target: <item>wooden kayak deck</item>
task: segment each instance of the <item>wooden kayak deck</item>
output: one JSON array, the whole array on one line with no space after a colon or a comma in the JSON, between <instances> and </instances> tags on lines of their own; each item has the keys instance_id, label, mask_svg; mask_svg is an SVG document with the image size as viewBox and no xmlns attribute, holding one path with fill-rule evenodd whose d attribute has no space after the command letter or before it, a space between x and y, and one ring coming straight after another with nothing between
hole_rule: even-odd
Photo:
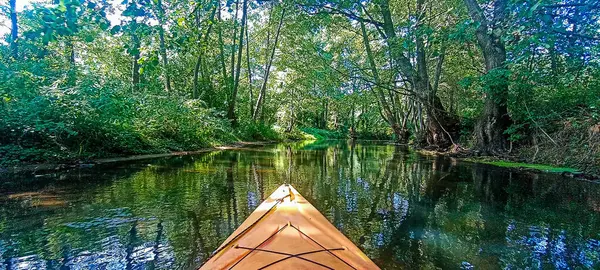
<instances>
[{"instance_id":1,"label":"wooden kayak deck","mask_svg":"<svg viewBox=\"0 0 600 270\"><path fill-rule=\"evenodd\" d=\"M267 198L227 239L213 254L200 270L211 269L379 269L365 254L331 224L327 219L290 185L282 185Z\"/></svg>"}]
</instances>

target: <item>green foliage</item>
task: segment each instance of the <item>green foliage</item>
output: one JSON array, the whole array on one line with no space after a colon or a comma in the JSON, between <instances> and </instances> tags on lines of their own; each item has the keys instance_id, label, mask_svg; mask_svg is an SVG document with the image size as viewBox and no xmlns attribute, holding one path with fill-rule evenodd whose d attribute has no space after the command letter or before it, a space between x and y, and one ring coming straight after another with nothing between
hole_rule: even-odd
<instances>
[{"instance_id":1,"label":"green foliage","mask_svg":"<svg viewBox=\"0 0 600 270\"><path fill-rule=\"evenodd\" d=\"M128 85L120 82L105 82L103 78L89 74L83 75L72 85L65 84L69 75L58 75L51 85L47 85L35 79L40 78L29 72L8 69L0 71L0 77L13 77L0 87L0 92L4 96L0 113L0 141L3 145L4 162L24 161L37 162L49 159L62 159L83 158L114 154L132 154L152 152L195 149L222 142L233 141L232 131L227 121L223 120L217 111L205 108L200 102L188 101L178 97L168 97L149 94L130 95ZM33 64L29 70L42 73L47 71ZM30 86L39 85L37 89Z\"/></svg>"},{"instance_id":2,"label":"green foliage","mask_svg":"<svg viewBox=\"0 0 600 270\"><path fill-rule=\"evenodd\" d=\"M525 137L524 126L525 128L526 124L522 123L518 124L513 124L507 128L503 133L509 136L509 141L514 142L520 141L521 139Z\"/></svg>"},{"instance_id":3,"label":"green foliage","mask_svg":"<svg viewBox=\"0 0 600 270\"><path fill-rule=\"evenodd\" d=\"M300 129L293 129L293 130L289 132L285 132L281 133L281 137L285 140L290 141L313 141L317 140L314 136L305 132Z\"/></svg>"},{"instance_id":4,"label":"green foliage","mask_svg":"<svg viewBox=\"0 0 600 270\"><path fill-rule=\"evenodd\" d=\"M301 128L300 130L312 136L317 140L341 139L348 139L347 133L343 133L339 131L326 130L322 129L314 128Z\"/></svg>"},{"instance_id":5,"label":"green foliage","mask_svg":"<svg viewBox=\"0 0 600 270\"><path fill-rule=\"evenodd\" d=\"M501 102L500 96L502 96L501 89L508 84L508 79L510 75L510 70L503 68L496 68L489 71L484 75L480 76L480 84L484 93L493 97L495 102Z\"/></svg>"},{"instance_id":6,"label":"green foliage","mask_svg":"<svg viewBox=\"0 0 600 270\"><path fill-rule=\"evenodd\" d=\"M237 131L241 138L260 141L277 141L281 139L281 137L279 133L275 131L272 127L265 124L261 122L256 122L250 121L241 123Z\"/></svg>"},{"instance_id":7,"label":"green foliage","mask_svg":"<svg viewBox=\"0 0 600 270\"><path fill-rule=\"evenodd\" d=\"M529 0L507 1L506 21L493 25L493 33L502 48L494 52L506 56L506 63L493 63L497 68L487 71L476 31L483 24L470 16L463 0L425 1L426 11L417 15L415 0L366 1L358 5L351 1L249 2L247 34L240 45L241 11L234 1L188 1L128 0L121 2L90 0L60 0L55 4L37 3L18 12L17 43L8 34L0 45L0 145L6 160L40 161L54 159L195 149L217 143L239 140L344 139L354 136L360 139L392 139L391 125L401 123L415 141L422 141L431 130L427 127L432 118L426 102L431 94L442 102L435 107L460 120L459 128L450 131L461 146L473 146L474 130L482 114L485 99L491 97L498 103L506 103L512 126L502 131L517 148L537 147L541 138L564 137L565 123L579 126L579 132L600 121L600 58L597 7L573 0ZM426 71L432 93L425 93L408 77ZM382 3L389 3L390 26L384 19ZM583 140L565 140L566 144L582 150ZM278 42L274 43L280 15L285 13ZM262 92L262 105L256 116L252 113ZM232 97L236 126L230 126ZM365 34L356 30L361 19L365 25ZM395 31L396 38L389 40L385 30ZM264 80L272 54L273 58L268 80ZM370 44L371 54L367 55L365 44ZM564 162L556 158L548 158L549 162ZM233 68L241 65L239 75ZM239 91L233 98L234 85Z\"/></svg>"}]
</instances>

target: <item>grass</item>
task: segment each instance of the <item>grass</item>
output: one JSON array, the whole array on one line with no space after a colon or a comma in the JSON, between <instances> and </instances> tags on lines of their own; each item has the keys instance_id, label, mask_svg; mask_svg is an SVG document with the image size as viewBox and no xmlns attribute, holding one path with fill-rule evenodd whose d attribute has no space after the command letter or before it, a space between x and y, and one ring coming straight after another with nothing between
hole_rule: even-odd
<instances>
[{"instance_id":1,"label":"grass","mask_svg":"<svg viewBox=\"0 0 600 270\"><path fill-rule=\"evenodd\" d=\"M539 164L534 164L518 162L504 161L501 160L497 161L484 160L471 158L466 159L466 161L491 165L508 168L522 168L533 169L553 173L561 173L565 172L574 173L578 173L579 171L578 169L566 167L558 167L549 165Z\"/></svg>"}]
</instances>

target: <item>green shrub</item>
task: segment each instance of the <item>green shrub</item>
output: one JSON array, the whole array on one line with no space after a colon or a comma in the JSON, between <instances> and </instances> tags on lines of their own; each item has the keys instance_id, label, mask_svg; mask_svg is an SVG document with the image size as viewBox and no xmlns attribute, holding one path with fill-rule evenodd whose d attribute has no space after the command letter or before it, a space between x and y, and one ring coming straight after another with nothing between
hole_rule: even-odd
<instances>
[{"instance_id":1,"label":"green shrub","mask_svg":"<svg viewBox=\"0 0 600 270\"><path fill-rule=\"evenodd\" d=\"M43 79L24 69L17 72L10 69L0 69L0 78L6 78L6 82L0 86L0 151L3 163L28 162L41 162L47 160L85 158L101 156L147 153L175 150L191 150L234 140L229 122L225 120L221 113L205 107L202 103L177 96L168 97L144 92L132 94L127 83L112 81L88 74L80 75L80 79L73 83L67 83L67 79L62 75Z\"/></svg>"},{"instance_id":2,"label":"green shrub","mask_svg":"<svg viewBox=\"0 0 600 270\"><path fill-rule=\"evenodd\" d=\"M275 131L272 127L263 123L259 123L250 120L242 122L238 128L238 133L241 139L246 140L271 141L276 141L281 140L280 134Z\"/></svg>"},{"instance_id":3,"label":"green shrub","mask_svg":"<svg viewBox=\"0 0 600 270\"><path fill-rule=\"evenodd\" d=\"M334 131L315 128L301 128L300 130L308 134L312 135L315 139L319 140L336 139L348 139L348 134L344 133L339 130Z\"/></svg>"}]
</instances>

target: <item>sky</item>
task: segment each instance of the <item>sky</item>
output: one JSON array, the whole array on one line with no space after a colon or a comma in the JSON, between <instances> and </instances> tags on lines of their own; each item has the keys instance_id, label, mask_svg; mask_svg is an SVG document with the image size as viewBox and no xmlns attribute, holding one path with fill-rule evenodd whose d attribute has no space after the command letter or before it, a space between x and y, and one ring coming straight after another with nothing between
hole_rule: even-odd
<instances>
[{"instance_id":1,"label":"sky","mask_svg":"<svg viewBox=\"0 0 600 270\"><path fill-rule=\"evenodd\" d=\"M10 21L8 17L6 16L1 16L0 19L0 36L4 36L6 34L10 32ZM31 6L31 3L35 2L39 2L39 0L17 0L16 2L17 8L17 12L20 12L24 10L26 6ZM4 5L8 6L8 0L0 0L1 4Z\"/></svg>"},{"instance_id":2,"label":"sky","mask_svg":"<svg viewBox=\"0 0 600 270\"><path fill-rule=\"evenodd\" d=\"M26 9L31 7L33 3L44 2L49 2L48 0L44 1L45 0L16 0L17 12L20 12ZM0 36L4 36L10 32L10 22L9 18L5 15L0 16ZM114 14L107 14L107 18L108 18L112 25L116 25L120 24L121 11L116 9ZM112 5L116 7L120 6L119 0L109 0L108 2L112 4ZM0 0L0 4L8 6L8 0Z\"/></svg>"}]
</instances>

